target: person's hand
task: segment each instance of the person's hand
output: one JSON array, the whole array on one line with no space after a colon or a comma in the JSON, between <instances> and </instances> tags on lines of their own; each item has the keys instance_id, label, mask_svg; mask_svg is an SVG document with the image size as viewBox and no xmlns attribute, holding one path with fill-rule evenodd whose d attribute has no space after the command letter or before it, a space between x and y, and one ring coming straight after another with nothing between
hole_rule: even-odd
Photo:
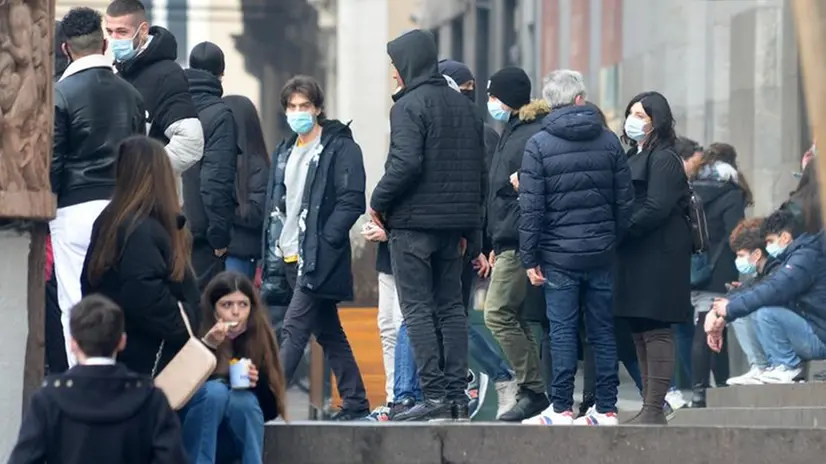
<instances>
[{"instance_id":1,"label":"person's hand","mask_svg":"<svg viewBox=\"0 0 826 464\"><path fill-rule=\"evenodd\" d=\"M518 192L519 188L519 185L518 172L513 172L515 173L511 174L509 179L512 186L513 186L514 190Z\"/></svg>"},{"instance_id":2,"label":"person's hand","mask_svg":"<svg viewBox=\"0 0 826 464\"><path fill-rule=\"evenodd\" d=\"M374 210L371 208L369 208L368 211L373 223L377 225L379 227L383 229L384 229L384 226L379 213Z\"/></svg>"},{"instance_id":3,"label":"person's hand","mask_svg":"<svg viewBox=\"0 0 826 464\"><path fill-rule=\"evenodd\" d=\"M721 333L715 333L711 333L707 335L707 343L710 349L715 352L718 353L722 350L723 338Z\"/></svg>"},{"instance_id":4,"label":"person's hand","mask_svg":"<svg viewBox=\"0 0 826 464\"><path fill-rule=\"evenodd\" d=\"M730 282L729 285L734 288L738 288L742 286L742 282L738 281L732 281L734 282Z\"/></svg>"},{"instance_id":5,"label":"person's hand","mask_svg":"<svg viewBox=\"0 0 826 464\"><path fill-rule=\"evenodd\" d=\"M386 232L383 228L378 226L374 224L370 224L362 230L361 233L364 238L369 241L374 242L386 242L388 239Z\"/></svg>"},{"instance_id":6,"label":"person's hand","mask_svg":"<svg viewBox=\"0 0 826 464\"><path fill-rule=\"evenodd\" d=\"M474 269L481 278L487 278L490 273L491 267L483 253L480 253L477 258L472 260L472 265Z\"/></svg>"},{"instance_id":7,"label":"person's hand","mask_svg":"<svg viewBox=\"0 0 826 464\"><path fill-rule=\"evenodd\" d=\"M726 321L723 317L719 317L715 319L712 330L713 332L722 333L722 332L726 325Z\"/></svg>"},{"instance_id":8,"label":"person's hand","mask_svg":"<svg viewBox=\"0 0 826 464\"><path fill-rule=\"evenodd\" d=\"M467 249L467 239L463 237L460 240L459 247L460 255L464 256L465 253Z\"/></svg>"},{"instance_id":9,"label":"person's hand","mask_svg":"<svg viewBox=\"0 0 826 464\"><path fill-rule=\"evenodd\" d=\"M712 307L712 310L719 316L724 318L727 314L727 306L730 300L723 298L719 298L714 300Z\"/></svg>"},{"instance_id":10,"label":"person's hand","mask_svg":"<svg viewBox=\"0 0 826 464\"><path fill-rule=\"evenodd\" d=\"M250 387L254 389L257 385L259 378L259 372L257 368L254 364L250 362L249 366L248 375L250 382Z\"/></svg>"},{"instance_id":11,"label":"person's hand","mask_svg":"<svg viewBox=\"0 0 826 464\"><path fill-rule=\"evenodd\" d=\"M226 254L227 250L227 248L221 248L223 249L218 249L214 250L214 255L217 257L222 257Z\"/></svg>"},{"instance_id":12,"label":"person's hand","mask_svg":"<svg viewBox=\"0 0 826 464\"><path fill-rule=\"evenodd\" d=\"M230 328L229 324L223 321L219 320L207 333L202 339L205 344L212 348L216 348L227 338L227 334Z\"/></svg>"},{"instance_id":13,"label":"person's hand","mask_svg":"<svg viewBox=\"0 0 826 464\"><path fill-rule=\"evenodd\" d=\"M495 252L493 251L492 250L489 254L488 258L488 262L491 268L495 265L496 258L495 256Z\"/></svg>"},{"instance_id":14,"label":"person's hand","mask_svg":"<svg viewBox=\"0 0 826 464\"><path fill-rule=\"evenodd\" d=\"M545 279L543 275L539 266L527 270L527 275L532 285L536 286L540 286L545 283Z\"/></svg>"}]
</instances>

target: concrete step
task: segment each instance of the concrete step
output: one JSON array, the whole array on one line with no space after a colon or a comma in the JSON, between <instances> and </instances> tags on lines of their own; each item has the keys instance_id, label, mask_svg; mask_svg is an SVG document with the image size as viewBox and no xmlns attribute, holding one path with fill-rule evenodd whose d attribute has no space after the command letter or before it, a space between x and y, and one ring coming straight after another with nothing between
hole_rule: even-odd
<instances>
[{"instance_id":1,"label":"concrete step","mask_svg":"<svg viewBox=\"0 0 826 464\"><path fill-rule=\"evenodd\" d=\"M811 382L806 383L779 385L755 385L707 389L707 406L712 407L746 407L769 408L792 407L821 407L826 406L826 382Z\"/></svg>"},{"instance_id":2,"label":"concrete step","mask_svg":"<svg viewBox=\"0 0 826 464\"><path fill-rule=\"evenodd\" d=\"M385 464L476 464L480 463L513 464L552 462L594 464L636 464L640 462L666 463L678 456L680 464L737 463L757 463L809 464L823 460L824 433L822 429L753 427L684 427L676 426L560 427L495 424L452 424L448 425L373 423L293 423L266 426L265 463L342 464L380 463Z\"/></svg>"},{"instance_id":3,"label":"concrete step","mask_svg":"<svg viewBox=\"0 0 826 464\"><path fill-rule=\"evenodd\" d=\"M826 428L826 407L791 407L769 408L734 407L730 408L709 408L699 409L685 408L679 409L668 425L703 426L758 426L781 427L811 427Z\"/></svg>"}]
</instances>

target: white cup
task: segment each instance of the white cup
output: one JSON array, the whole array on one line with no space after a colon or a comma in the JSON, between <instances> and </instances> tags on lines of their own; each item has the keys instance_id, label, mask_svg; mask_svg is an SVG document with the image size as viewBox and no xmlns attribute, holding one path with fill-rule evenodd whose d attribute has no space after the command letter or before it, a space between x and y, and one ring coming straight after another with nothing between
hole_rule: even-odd
<instances>
[{"instance_id":1,"label":"white cup","mask_svg":"<svg viewBox=\"0 0 826 464\"><path fill-rule=\"evenodd\" d=\"M251 387L251 382L249 377L249 373L251 362L248 358L242 358L229 365L229 373L230 385L232 389L247 389Z\"/></svg>"}]
</instances>

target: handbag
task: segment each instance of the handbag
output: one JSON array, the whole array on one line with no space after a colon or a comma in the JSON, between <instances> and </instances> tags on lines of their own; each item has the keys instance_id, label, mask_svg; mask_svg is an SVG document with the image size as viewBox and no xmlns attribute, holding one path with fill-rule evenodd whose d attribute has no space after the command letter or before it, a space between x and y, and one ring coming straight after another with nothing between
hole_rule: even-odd
<instances>
[{"instance_id":1,"label":"handbag","mask_svg":"<svg viewBox=\"0 0 826 464\"><path fill-rule=\"evenodd\" d=\"M160 361L165 341L161 341L152 371L152 375L155 379L155 384L166 396L171 407L175 410L181 409L203 385L216 368L217 360L212 351L196 338L192 330L189 319L184 310L183 305L179 302L178 307L190 338L181 349L156 377L155 375Z\"/></svg>"}]
</instances>

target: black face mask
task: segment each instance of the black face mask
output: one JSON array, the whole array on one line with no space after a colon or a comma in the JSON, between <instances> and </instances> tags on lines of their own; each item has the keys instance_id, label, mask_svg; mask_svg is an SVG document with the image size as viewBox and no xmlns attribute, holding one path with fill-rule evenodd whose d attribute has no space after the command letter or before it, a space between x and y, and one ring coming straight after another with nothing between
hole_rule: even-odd
<instances>
[{"instance_id":1,"label":"black face mask","mask_svg":"<svg viewBox=\"0 0 826 464\"><path fill-rule=\"evenodd\" d=\"M476 93L475 89L462 89L461 92L464 96L468 97L471 101L475 102L476 97Z\"/></svg>"}]
</instances>

